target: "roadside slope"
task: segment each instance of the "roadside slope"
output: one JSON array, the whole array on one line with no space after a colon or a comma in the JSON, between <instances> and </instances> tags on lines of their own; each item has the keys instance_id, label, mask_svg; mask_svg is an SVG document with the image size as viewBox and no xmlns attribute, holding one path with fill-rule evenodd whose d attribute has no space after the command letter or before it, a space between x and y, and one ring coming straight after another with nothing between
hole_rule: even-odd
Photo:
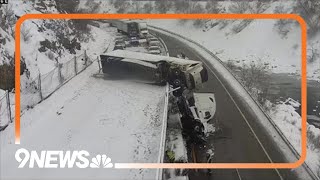
<instances>
[{"instance_id":1,"label":"roadside slope","mask_svg":"<svg viewBox=\"0 0 320 180\"><path fill-rule=\"evenodd\" d=\"M133 179L153 179L156 174L156 170L137 170L93 169L81 169L77 168L67 169L17 169L18 164L15 160L14 155L17 149L22 148L39 152L43 150L86 150L93 155L100 153L105 153L112 159L112 163L127 162L157 162L162 121L165 88L156 86L121 80L94 77L93 74L97 73L98 65L95 61L91 66L53 94L51 97L24 113L21 118L22 127L21 136L21 145L14 145L14 129L11 125L1 136L1 179L20 178L26 178L30 179L35 178L47 179L70 178L81 178L85 177L118 179L130 177Z\"/></svg>"}]
</instances>

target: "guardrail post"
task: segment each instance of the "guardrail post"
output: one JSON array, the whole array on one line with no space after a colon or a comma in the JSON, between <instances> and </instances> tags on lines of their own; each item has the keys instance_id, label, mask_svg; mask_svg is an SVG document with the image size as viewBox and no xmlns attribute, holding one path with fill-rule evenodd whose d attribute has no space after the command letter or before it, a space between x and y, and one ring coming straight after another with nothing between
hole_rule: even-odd
<instances>
[{"instance_id":1,"label":"guardrail post","mask_svg":"<svg viewBox=\"0 0 320 180\"><path fill-rule=\"evenodd\" d=\"M63 79L61 71L61 65L58 61L57 64L58 71L59 81L60 85L64 84L63 83Z\"/></svg>"},{"instance_id":2,"label":"guardrail post","mask_svg":"<svg viewBox=\"0 0 320 180\"><path fill-rule=\"evenodd\" d=\"M85 64L86 68L88 66L87 59L88 61L86 50L84 50L84 56Z\"/></svg>"},{"instance_id":3,"label":"guardrail post","mask_svg":"<svg viewBox=\"0 0 320 180\"><path fill-rule=\"evenodd\" d=\"M39 93L41 101L43 100L43 97L41 85L41 75L39 72L38 79L38 85Z\"/></svg>"},{"instance_id":4,"label":"guardrail post","mask_svg":"<svg viewBox=\"0 0 320 180\"><path fill-rule=\"evenodd\" d=\"M6 96L7 100L7 104L8 112L9 119L10 121L8 122L12 123L13 122L11 116L12 118L10 103L10 97L9 92L8 90Z\"/></svg>"},{"instance_id":5,"label":"guardrail post","mask_svg":"<svg viewBox=\"0 0 320 180\"><path fill-rule=\"evenodd\" d=\"M77 60L75 55L74 58L74 69L76 76L78 74L77 65Z\"/></svg>"},{"instance_id":6,"label":"guardrail post","mask_svg":"<svg viewBox=\"0 0 320 180\"><path fill-rule=\"evenodd\" d=\"M101 63L100 65L101 61L99 60L99 56L97 56L97 60L99 69L99 73L100 73L102 68L101 67Z\"/></svg>"}]
</instances>

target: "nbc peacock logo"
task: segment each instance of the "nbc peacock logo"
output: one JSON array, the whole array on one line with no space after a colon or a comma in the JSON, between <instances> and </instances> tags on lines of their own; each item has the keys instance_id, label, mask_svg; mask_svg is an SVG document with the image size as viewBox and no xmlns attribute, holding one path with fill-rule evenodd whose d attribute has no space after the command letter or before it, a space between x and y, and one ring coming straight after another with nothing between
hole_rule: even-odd
<instances>
[{"instance_id":1,"label":"nbc peacock logo","mask_svg":"<svg viewBox=\"0 0 320 180\"><path fill-rule=\"evenodd\" d=\"M108 155L102 154L103 155L97 154L99 155L95 155L97 156L92 158L92 162L90 163L90 167L93 168L101 168L99 167L107 168L111 168L113 167L113 163L111 163L111 158L109 157L106 156Z\"/></svg>"}]
</instances>

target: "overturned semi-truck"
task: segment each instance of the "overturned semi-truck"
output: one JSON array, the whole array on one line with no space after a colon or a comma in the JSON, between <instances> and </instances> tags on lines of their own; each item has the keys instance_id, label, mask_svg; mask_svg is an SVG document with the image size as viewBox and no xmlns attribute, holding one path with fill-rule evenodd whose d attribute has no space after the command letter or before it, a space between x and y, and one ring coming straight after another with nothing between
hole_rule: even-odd
<instances>
[{"instance_id":1,"label":"overturned semi-truck","mask_svg":"<svg viewBox=\"0 0 320 180\"><path fill-rule=\"evenodd\" d=\"M106 74L118 78L135 79L141 81L162 85L169 83L173 90L173 95L178 99L177 103L182 116L182 123L185 128L201 137L204 131L204 124L213 118L216 108L216 104L213 93L194 93L194 90L200 88L204 82L208 81L208 73L206 69L200 61L187 60L174 57L163 56L123 50L117 50L100 55L102 71Z\"/></svg>"},{"instance_id":2,"label":"overturned semi-truck","mask_svg":"<svg viewBox=\"0 0 320 180\"><path fill-rule=\"evenodd\" d=\"M191 90L196 88L208 80L208 75L207 70L203 67L202 62L190 60L181 59L174 57L163 56L123 50L116 50L106 54L100 55L102 68L103 73L110 74L122 75L133 78L141 78L157 84L161 84L165 85L167 82L175 88L179 87L181 86Z\"/></svg>"}]
</instances>

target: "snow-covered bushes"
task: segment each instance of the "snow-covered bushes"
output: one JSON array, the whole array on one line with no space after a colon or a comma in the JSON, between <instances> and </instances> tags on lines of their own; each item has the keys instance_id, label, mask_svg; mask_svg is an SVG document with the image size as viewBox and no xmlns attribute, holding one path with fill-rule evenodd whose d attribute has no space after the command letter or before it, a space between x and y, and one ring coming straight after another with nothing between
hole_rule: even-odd
<instances>
[{"instance_id":1,"label":"snow-covered bushes","mask_svg":"<svg viewBox=\"0 0 320 180\"><path fill-rule=\"evenodd\" d=\"M9 4L7 5L0 6L0 19L1 17L0 26L0 30L1 34L0 39L0 50L1 54L0 59L0 89L5 89L5 90L9 89L11 90L14 86L14 67L12 62L13 60L13 55L14 51L7 48L5 47L13 47L14 45L14 40L13 42L14 34L14 25L16 21L16 18L14 12L12 8L12 5Z\"/></svg>"},{"instance_id":2,"label":"snow-covered bushes","mask_svg":"<svg viewBox=\"0 0 320 180\"><path fill-rule=\"evenodd\" d=\"M199 3L196 3L195 5L194 3L190 10L191 12L189 13L195 14L199 14L204 12L205 11L203 6ZM204 23L208 20L204 19L195 19L193 22L194 27L201 28L206 24Z\"/></svg>"},{"instance_id":3,"label":"snow-covered bushes","mask_svg":"<svg viewBox=\"0 0 320 180\"><path fill-rule=\"evenodd\" d=\"M294 12L299 14L306 22L308 25L309 29L309 35L315 35L315 34L320 32L320 20L319 22L320 16L320 1L310 0L297 0L294 8Z\"/></svg>"},{"instance_id":4,"label":"snow-covered bushes","mask_svg":"<svg viewBox=\"0 0 320 180\"><path fill-rule=\"evenodd\" d=\"M67 0L69 1L61 0L55 0L56 6L56 10L57 8L58 12L63 13L76 13L77 11L77 6L79 5L80 1L78 0Z\"/></svg>"},{"instance_id":5,"label":"snow-covered bushes","mask_svg":"<svg viewBox=\"0 0 320 180\"><path fill-rule=\"evenodd\" d=\"M13 50L8 50L7 46L13 46L14 29L14 25L16 21L16 18L12 9L12 6L9 4L10 5L0 6L0 19L1 17L0 26L0 30L1 34L0 39L0 50L1 54L0 65L0 89L11 90L14 86L14 66L12 62L13 60Z\"/></svg>"},{"instance_id":6,"label":"snow-covered bushes","mask_svg":"<svg viewBox=\"0 0 320 180\"><path fill-rule=\"evenodd\" d=\"M249 10L250 6L250 5L248 1L236 1L232 3L228 8L229 12L232 13L237 14L241 14L245 13Z\"/></svg>"},{"instance_id":7,"label":"snow-covered bushes","mask_svg":"<svg viewBox=\"0 0 320 180\"><path fill-rule=\"evenodd\" d=\"M209 13L217 14L222 12L223 11L222 7L219 3L218 1L214 0L211 0L207 1L207 2L205 6L206 12Z\"/></svg>"},{"instance_id":8,"label":"snow-covered bushes","mask_svg":"<svg viewBox=\"0 0 320 180\"><path fill-rule=\"evenodd\" d=\"M258 14L262 13L270 7L270 3L266 2L258 1L254 1L250 4L249 9L250 13Z\"/></svg>"},{"instance_id":9,"label":"snow-covered bushes","mask_svg":"<svg viewBox=\"0 0 320 180\"><path fill-rule=\"evenodd\" d=\"M52 39L53 40L46 39L42 41L40 41L40 46L39 51L42 52L49 50L55 53L56 53L60 58L62 54L64 50L64 49L68 50L70 54L75 54L76 50L80 50L82 48L81 47L79 40L77 39L83 37L83 35L77 35L81 33L79 33L72 29L72 25L70 28L69 22L64 20L45 20L42 25L44 27L56 33L56 38Z\"/></svg>"},{"instance_id":10,"label":"snow-covered bushes","mask_svg":"<svg viewBox=\"0 0 320 180\"><path fill-rule=\"evenodd\" d=\"M87 0L85 4L84 4L86 8L82 8L77 10L77 12L88 13L97 13L99 11L101 3L103 2L99 1L101 2L96 2L91 0Z\"/></svg>"},{"instance_id":11,"label":"snow-covered bushes","mask_svg":"<svg viewBox=\"0 0 320 180\"><path fill-rule=\"evenodd\" d=\"M23 41L28 42L29 40L32 36L30 32L30 29L24 26L22 26L21 31L21 33Z\"/></svg>"},{"instance_id":12,"label":"snow-covered bushes","mask_svg":"<svg viewBox=\"0 0 320 180\"><path fill-rule=\"evenodd\" d=\"M160 13L164 13L168 12L171 8L173 4L174 3L170 0L157 0L159 1L155 1L155 9Z\"/></svg>"},{"instance_id":13,"label":"snow-covered bushes","mask_svg":"<svg viewBox=\"0 0 320 180\"><path fill-rule=\"evenodd\" d=\"M277 21L274 26L275 26L275 30L280 34L282 38L286 38L288 33L289 33L292 28L291 25L292 25L292 21L287 19L281 19L277 20ZM275 7L274 12L276 14L283 14L288 13L288 9L285 8L284 5L280 5Z\"/></svg>"},{"instance_id":14,"label":"snow-covered bushes","mask_svg":"<svg viewBox=\"0 0 320 180\"><path fill-rule=\"evenodd\" d=\"M151 13L153 10L153 6L151 2L147 2L149 3L145 3L143 6L143 12L146 13Z\"/></svg>"},{"instance_id":15,"label":"snow-covered bushes","mask_svg":"<svg viewBox=\"0 0 320 180\"><path fill-rule=\"evenodd\" d=\"M270 84L270 75L268 74L270 70L268 65L263 63L259 58L257 61L253 61L249 64L243 64L240 70L239 76L241 81L249 92L250 92L262 106L265 102L267 97Z\"/></svg>"},{"instance_id":16,"label":"snow-covered bushes","mask_svg":"<svg viewBox=\"0 0 320 180\"><path fill-rule=\"evenodd\" d=\"M14 34L14 26L16 22L17 19L15 15L11 5L10 4L6 5L0 6L0 15L1 19L0 23L0 27L5 31L12 35Z\"/></svg>"},{"instance_id":17,"label":"snow-covered bushes","mask_svg":"<svg viewBox=\"0 0 320 180\"><path fill-rule=\"evenodd\" d=\"M319 43L319 41L318 41L315 43L310 45L310 46L307 50L307 57L308 63L312 63L316 61L316 60L320 58L320 52L319 48L318 50L316 46L317 44L320 48Z\"/></svg>"},{"instance_id":18,"label":"snow-covered bushes","mask_svg":"<svg viewBox=\"0 0 320 180\"><path fill-rule=\"evenodd\" d=\"M288 99L284 102L281 101L277 104L275 104L268 102L269 108L268 114L269 114L276 124L282 131L286 137L299 153L301 149L301 117L296 111L294 107L290 104L285 103L291 99ZM320 153L320 140L319 142L320 134L320 130L311 125L307 124L307 153L308 153L306 161L307 163L318 176L320 178L320 157L316 155Z\"/></svg>"}]
</instances>

